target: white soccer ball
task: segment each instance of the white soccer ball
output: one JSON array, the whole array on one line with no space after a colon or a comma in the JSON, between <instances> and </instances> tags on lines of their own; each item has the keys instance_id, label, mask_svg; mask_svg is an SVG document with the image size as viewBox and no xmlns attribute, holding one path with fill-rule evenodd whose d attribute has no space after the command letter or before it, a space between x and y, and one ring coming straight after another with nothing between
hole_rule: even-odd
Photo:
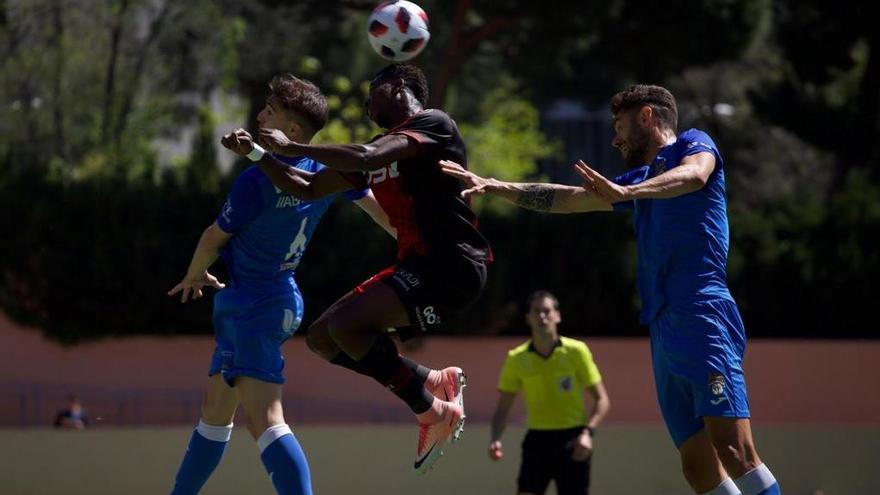
<instances>
[{"instance_id":1,"label":"white soccer ball","mask_svg":"<svg viewBox=\"0 0 880 495\"><path fill-rule=\"evenodd\" d=\"M412 59L424 49L430 38L428 17L422 8L411 2L403 0L381 2L374 10L369 17L368 24L368 38L373 49L382 57L391 61L400 62Z\"/></svg>"}]
</instances>

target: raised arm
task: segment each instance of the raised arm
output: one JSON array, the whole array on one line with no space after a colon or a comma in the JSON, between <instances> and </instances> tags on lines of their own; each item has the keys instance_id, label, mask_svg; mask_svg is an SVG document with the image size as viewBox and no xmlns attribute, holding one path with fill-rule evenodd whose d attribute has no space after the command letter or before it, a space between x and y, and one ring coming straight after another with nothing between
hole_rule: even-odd
<instances>
[{"instance_id":1,"label":"raised arm","mask_svg":"<svg viewBox=\"0 0 880 495\"><path fill-rule=\"evenodd\" d=\"M316 173L305 171L282 162L269 153L262 153L262 157L256 163L273 184L276 187L303 200L310 201L338 192L351 189L353 185L336 171L331 169L323 169ZM224 136L221 140L223 146L240 155L251 157L255 149L252 137L248 132L242 129L238 129L233 132Z\"/></svg>"},{"instance_id":2,"label":"raised arm","mask_svg":"<svg viewBox=\"0 0 880 495\"><path fill-rule=\"evenodd\" d=\"M635 199L667 199L690 193L702 189L706 184L715 168L716 162L714 154L707 152L700 152L684 157L676 167L672 168L661 174L637 184L621 186L606 178L582 162L578 162L577 170L589 188L598 196L612 203L628 201Z\"/></svg>"},{"instance_id":3,"label":"raised arm","mask_svg":"<svg viewBox=\"0 0 880 495\"><path fill-rule=\"evenodd\" d=\"M416 156L418 152L418 144L414 139L401 134L393 134L382 137L368 144L322 145L312 145L296 143L287 138L279 129L260 129L259 142L264 145L268 151L286 156L306 156L321 162L329 167L342 171L371 171L387 166L396 161L402 160Z\"/></svg>"},{"instance_id":4,"label":"raised arm","mask_svg":"<svg viewBox=\"0 0 880 495\"><path fill-rule=\"evenodd\" d=\"M258 163L259 167L269 178L276 187L305 201L313 201L334 193L348 190L353 188L352 184L337 171L326 167L315 173L308 172L288 165L276 159L267 153Z\"/></svg>"},{"instance_id":5,"label":"raised arm","mask_svg":"<svg viewBox=\"0 0 880 495\"><path fill-rule=\"evenodd\" d=\"M501 181L493 178L483 178L453 162L444 160L440 162L441 170L445 173L461 180L465 185L466 189L461 194L465 197L472 195L489 194L498 196L516 205L530 210L555 213L569 213L612 210L611 204L590 193L582 187L548 183L517 183Z\"/></svg>"}]
</instances>

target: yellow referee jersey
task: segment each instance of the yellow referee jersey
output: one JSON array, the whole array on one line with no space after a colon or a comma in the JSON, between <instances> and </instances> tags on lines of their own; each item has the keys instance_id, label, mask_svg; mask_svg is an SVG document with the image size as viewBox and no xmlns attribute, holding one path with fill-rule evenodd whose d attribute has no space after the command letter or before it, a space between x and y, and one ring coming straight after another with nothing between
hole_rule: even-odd
<instances>
[{"instance_id":1,"label":"yellow referee jersey","mask_svg":"<svg viewBox=\"0 0 880 495\"><path fill-rule=\"evenodd\" d=\"M570 428L586 425L587 415L584 402L584 389L600 382L602 378L587 345L581 341L561 336L550 356L544 359L532 346L531 340L509 351L499 378L498 389L503 392L523 392L527 415L527 425L529 429L542 430L553 430Z\"/></svg>"}]
</instances>

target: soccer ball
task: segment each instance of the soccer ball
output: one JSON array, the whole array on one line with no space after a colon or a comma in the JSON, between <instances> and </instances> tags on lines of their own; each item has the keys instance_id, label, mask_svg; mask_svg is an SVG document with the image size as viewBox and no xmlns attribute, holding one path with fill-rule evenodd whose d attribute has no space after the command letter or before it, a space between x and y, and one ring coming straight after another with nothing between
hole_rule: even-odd
<instances>
[{"instance_id":1,"label":"soccer ball","mask_svg":"<svg viewBox=\"0 0 880 495\"><path fill-rule=\"evenodd\" d=\"M368 21L368 38L373 49L382 57L390 61L399 62L410 60L421 52L427 44L430 38L428 17L424 10L414 3L403 0L382 2L372 11Z\"/></svg>"}]
</instances>

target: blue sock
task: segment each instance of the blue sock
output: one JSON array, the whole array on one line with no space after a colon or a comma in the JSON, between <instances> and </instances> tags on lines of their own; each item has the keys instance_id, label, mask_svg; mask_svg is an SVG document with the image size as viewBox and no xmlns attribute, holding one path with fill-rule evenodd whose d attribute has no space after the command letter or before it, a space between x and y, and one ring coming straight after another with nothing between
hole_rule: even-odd
<instances>
[{"instance_id":1,"label":"blue sock","mask_svg":"<svg viewBox=\"0 0 880 495\"><path fill-rule=\"evenodd\" d=\"M741 491L743 495L781 495L781 490L777 481L765 464L762 464L733 481Z\"/></svg>"},{"instance_id":2,"label":"blue sock","mask_svg":"<svg viewBox=\"0 0 880 495\"><path fill-rule=\"evenodd\" d=\"M232 432L232 424L225 426L212 426L200 421L198 426L194 431L190 440L187 450L175 479L175 484L170 495L194 495L199 492L219 463L222 457Z\"/></svg>"},{"instance_id":3,"label":"blue sock","mask_svg":"<svg viewBox=\"0 0 880 495\"><path fill-rule=\"evenodd\" d=\"M298 441L287 424L280 424L268 428L257 440L257 444L261 452L261 458L278 495L312 495L310 472L306 457Z\"/></svg>"}]
</instances>

